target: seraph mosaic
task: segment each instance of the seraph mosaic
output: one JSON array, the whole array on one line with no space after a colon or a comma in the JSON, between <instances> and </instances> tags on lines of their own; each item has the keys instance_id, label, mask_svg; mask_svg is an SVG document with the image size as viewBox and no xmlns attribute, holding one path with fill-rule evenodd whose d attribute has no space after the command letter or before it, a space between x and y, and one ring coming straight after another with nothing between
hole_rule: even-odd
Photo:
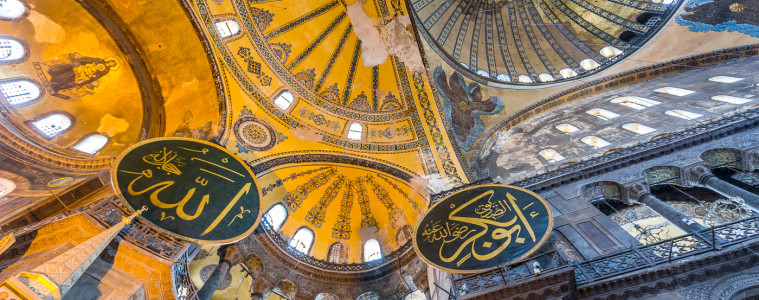
<instances>
[{"instance_id":1,"label":"seraph mosaic","mask_svg":"<svg viewBox=\"0 0 759 300\"><path fill-rule=\"evenodd\" d=\"M686 12L676 17L678 24L685 26L689 26L689 30L694 32L723 31L733 32L737 31L755 37L759 38L759 2L752 0L693 0L686 4L684 11Z\"/></svg>"},{"instance_id":2,"label":"seraph mosaic","mask_svg":"<svg viewBox=\"0 0 759 300\"><path fill-rule=\"evenodd\" d=\"M454 72L448 79L446 74L441 67L437 67L433 74L437 90L443 99L444 110L448 119L451 123L456 142L463 151L469 151L478 137L483 134L485 127L484 123L481 119L481 115L493 115L503 110L504 106L502 100L498 97L492 96L487 99L483 99L480 85L476 83L466 84L463 78Z\"/></svg>"}]
</instances>

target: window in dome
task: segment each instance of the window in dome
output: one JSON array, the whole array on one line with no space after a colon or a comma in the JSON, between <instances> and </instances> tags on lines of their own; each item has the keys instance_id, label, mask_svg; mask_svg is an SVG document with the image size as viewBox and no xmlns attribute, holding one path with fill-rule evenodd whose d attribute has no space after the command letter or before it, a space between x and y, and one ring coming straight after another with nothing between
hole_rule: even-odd
<instances>
[{"instance_id":1,"label":"window in dome","mask_svg":"<svg viewBox=\"0 0 759 300\"><path fill-rule=\"evenodd\" d=\"M364 243L364 261L367 262L374 261L382 258L382 255L379 243L376 239L370 239Z\"/></svg>"},{"instance_id":2,"label":"window in dome","mask_svg":"<svg viewBox=\"0 0 759 300\"><path fill-rule=\"evenodd\" d=\"M295 98L293 94L287 90L285 90L279 94L273 101L273 103L283 111L287 111L288 109L292 104L295 100Z\"/></svg>"},{"instance_id":3,"label":"window in dome","mask_svg":"<svg viewBox=\"0 0 759 300\"><path fill-rule=\"evenodd\" d=\"M235 35L240 33L240 27L237 21L233 19L225 19L223 20L217 20L215 23L217 31L222 38L227 38Z\"/></svg>"},{"instance_id":4,"label":"window in dome","mask_svg":"<svg viewBox=\"0 0 759 300\"><path fill-rule=\"evenodd\" d=\"M532 83L534 82L530 76L526 75L519 75L518 77L518 81L521 83Z\"/></svg>"},{"instance_id":5,"label":"window in dome","mask_svg":"<svg viewBox=\"0 0 759 300\"><path fill-rule=\"evenodd\" d=\"M289 243L289 246L300 252L305 254L309 254L309 253L314 241L314 233L310 228L302 227L296 232L294 236Z\"/></svg>"},{"instance_id":6,"label":"window in dome","mask_svg":"<svg viewBox=\"0 0 759 300\"><path fill-rule=\"evenodd\" d=\"M689 120L693 120L702 117L702 115L700 114L686 111L677 109L673 109L675 110L666 110L665 114L676 117Z\"/></svg>"},{"instance_id":7,"label":"window in dome","mask_svg":"<svg viewBox=\"0 0 759 300\"><path fill-rule=\"evenodd\" d=\"M30 103L40 98L42 92L38 86L30 81L25 79L17 79L0 83L0 92L7 102L12 106L19 106Z\"/></svg>"},{"instance_id":8,"label":"window in dome","mask_svg":"<svg viewBox=\"0 0 759 300\"><path fill-rule=\"evenodd\" d=\"M570 68L564 68L559 71L560 75L565 79L566 79L577 76L578 74L578 73Z\"/></svg>"},{"instance_id":9,"label":"window in dome","mask_svg":"<svg viewBox=\"0 0 759 300\"><path fill-rule=\"evenodd\" d=\"M476 74L477 74L483 77L490 78L490 74L488 72L481 69L476 72Z\"/></svg>"},{"instance_id":10,"label":"window in dome","mask_svg":"<svg viewBox=\"0 0 759 300\"><path fill-rule=\"evenodd\" d=\"M623 125L622 128L632 132L634 132L641 135L650 133L656 131L656 129L637 123L629 123Z\"/></svg>"},{"instance_id":11,"label":"window in dome","mask_svg":"<svg viewBox=\"0 0 759 300\"><path fill-rule=\"evenodd\" d=\"M724 83L732 83L740 81L744 79L744 78L733 77L727 76L716 76L709 78L709 81Z\"/></svg>"},{"instance_id":12,"label":"window in dome","mask_svg":"<svg viewBox=\"0 0 759 300\"><path fill-rule=\"evenodd\" d=\"M496 79L503 82L511 82L511 79L509 75L505 74L502 73L497 75Z\"/></svg>"},{"instance_id":13,"label":"window in dome","mask_svg":"<svg viewBox=\"0 0 759 300\"><path fill-rule=\"evenodd\" d=\"M344 246L339 242L334 242L329 248L328 254L327 261L333 263L346 263L347 261L348 254Z\"/></svg>"},{"instance_id":14,"label":"window in dome","mask_svg":"<svg viewBox=\"0 0 759 300\"><path fill-rule=\"evenodd\" d=\"M357 300L378 300L381 298L376 293L372 292L369 292L362 294L357 297Z\"/></svg>"},{"instance_id":15,"label":"window in dome","mask_svg":"<svg viewBox=\"0 0 759 300\"><path fill-rule=\"evenodd\" d=\"M109 138L105 136L98 134L92 134L83 139L83 140L74 146L74 149L89 154L93 155L103 148L109 140Z\"/></svg>"},{"instance_id":16,"label":"window in dome","mask_svg":"<svg viewBox=\"0 0 759 300\"><path fill-rule=\"evenodd\" d=\"M26 11L26 7L21 1L17 0L0 0L0 18L5 19L15 19L23 16Z\"/></svg>"},{"instance_id":17,"label":"window in dome","mask_svg":"<svg viewBox=\"0 0 759 300\"><path fill-rule=\"evenodd\" d=\"M598 52L602 55L607 58L613 58L622 54L624 52L612 46L605 46Z\"/></svg>"},{"instance_id":18,"label":"window in dome","mask_svg":"<svg viewBox=\"0 0 759 300\"><path fill-rule=\"evenodd\" d=\"M538 75L539 80L542 82L549 82L554 81L554 77L547 73L542 73Z\"/></svg>"},{"instance_id":19,"label":"window in dome","mask_svg":"<svg viewBox=\"0 0 759 300\"><path fill-rule=\"evenodd\" d=\"M563 156L553 149L547 149L539 151L539 155L545 159L550 163L561 161L565 159Z\"/></svg>"},{"instance_id":20,"label":"window in dome","mask_svg":"<svg viewBox=\"0 0 759 300\"><path fill-rule=\"evenodd\" d=\"M459 63L464 67L464 68L469 69L469 66L466 64L462 62Z\"/></svg>"},{"instance_id":21,"label":"window in dome","mask_svg":"<svg viewBox=\"0 0 759 300\"><path fill-rule=\"evenodd\" d=\"M562 132L566 134L569 134L575 132L579 130L577 127L570 124L562 124L555 126L555 128Z\"/></svg>"},{"instance_id":22,"label":"window in dome","mask_svg":"<svg viewBox=\"0 0 759 300\"><path fill-rule=\"evenodd\" d=\"M584 69L588 71L598 68L600 65L595 60L591 59L585 59L580 62L580 66Z\"/></svg>"},{"instance_id":23,"label":"window in dome","mask_svg":"<svg viewBox=\"0 0 759 300\"><path fill-rule=\"evenodd\" d=\"M743 104L753 101L750 99L730 96L724 95L717 95L710 98L713 100L729 103L734 104Z\"/></svg>"},{"instance_id":24,"label":"window in dome","mask_svg":"<svg viewBox=\"0 0 759 300\"><path fill-rule=\"evenodd\" d=\"M696 92L690 90L673 87L663 87L665 88L660 88L655 90L655 92L668 94L678 96L683 96L691 94Z\"/></svg>"},{"instance_id":25,"label":"window in dome","mask_svg":"<svg viewBox=\"0 0 759 300\"><path fill-rule=\"evenodd\" d=\"M350 126L348 131L347 138L353 140L362 140L363 126L359 123L353 122Z\"/></svg>"},{"instance_id":26,"label":"window in dome","mask_svg":"<svg viewBox=\"0 0 759 300\"><path fill-rule=\"evenodd\" d=\"M11 193L15 190L16 186L15 183L9 180L4 178L0 178L0 197L3 197Z\"/></svg>"},{"instance_id":27,"label":"window in dome","mask_svg":"<svg viewBox=\"0 0 759 300\"><path fill-rule=\"evenodd\" d=\"M611 99L611 103L620 104L634 109L639 110L655 105L660 104L660 102L644 98L633 96L626 96L624 97L619 97L612 100Z\"/></svg>"},{"instance_id":28,"label":"window in dome","mask_svg":"<svg viewBox=\"0 0 759 300\"><path fill-rule=\"evenodd\" d=\"M264 216L264 220L270 225L272 230L276 231L280 229L288 217L288 213L285 207L280 203L278 203L273 206L266 212Z\"/></svg>"},{"instance_id":29,"label":"window in dome","mask_svg":"<svg viewBox=\"0 0 759 300\"><path fill-rule=\"evenodd\" d=\"M597 117L604 120L609 120L618 117L619 115L610 111L604 109L598 108L594 109L592 109L585 112L589 114Z\"/></svg>"},{"instance_id":30,"label":"window in dome","mask_svg":"<svg viewBox=\"0 0 759 300\"><path fill-rule=\"evenodd\" d=\"M652 3L663 4L670 4L674 2L674 0L651 0Z\"/></svg>"},{"instance_id":31,"label":"window in dome","mask_svg":"<svg viewBox=\"0 0 759 300\"><path fill-rule=\"evenodd\" d=\"M24 59L27 51L25 46L19 41L15 39L6 37L0 37L0 63L17 63Z\"/></svg>"},{"instance_id":32,"label":"window in dome","mask_svg":"<svg viewBox=\"0 0 759 300\"><path fill-rule=\"evenodd\" d=\"M602 139L595 136L587 136L583 138L582 137L581 141L586 144L594 148L602 148L610 145L610 143Z\"/></svg>"},{"instance_id":33,"label":"window in dome","mask_svg":"<svg viewBox=\"0 0 759 300\"><path fill-rule=\"evenodd\" d=\"M42 135L48 139L50 139L56 136L70 128L72 124L71 118L61 113L55 113L46 116L42 118L31 122L31 123Z\"/></svg>"},{"instance_id":34,"label":"window in dome","mask_svg":"<svg viewBox=\"0 0 759 300\"><path fill-rule=\"evenodd\" d=\"M320 293L313 299L316 300L338 300L341 299L336 296L328 293Z\"/></svg>"}]
</instances>

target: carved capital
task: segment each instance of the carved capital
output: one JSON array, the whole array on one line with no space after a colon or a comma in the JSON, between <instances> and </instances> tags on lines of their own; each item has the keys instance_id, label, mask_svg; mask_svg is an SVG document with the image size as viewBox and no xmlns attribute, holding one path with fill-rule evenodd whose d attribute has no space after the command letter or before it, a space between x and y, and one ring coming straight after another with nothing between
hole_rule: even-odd
<instances>
[{"instance_id":1,"label":"carved capital","mask_svg":"<svg viewBox=\"0 0 759 300\"><path fill-rule=\"evenodd\" d=\"M703 163L700 163L688 166L681 169L681 179L682 184L688 187L697 186L703 186L703 182L710 177L715 175L713 175L710 170L710 167Z\"/></svg>"},{"instance_id":2,"label":"carved capital","mask_svg":"<svg viewBox=\"0 0 759 300\"><path fill-rule=\"evenodd\" d=\"M742 158L742 167L743 171L747 172L751 172L759 168L759 148L752 149L746 150L741 154Z\"/></svg>"},{"instance_id":3,"label":"carved capital","mask_svg":"<svg viewBox=\"0 0 759 300\"><path fill-rule=\"evenodd\" d=\"M650 192L649 188L645 181L639 181L633 182L625 185L625 191L626 197L624 197L628 204L637 202L644 196L651 193Z\"/></svg>"},{"instance_id":4,"label":"carved capital","mask_svg":"<svg viewBox=\"0 0 759 300\"><path fill-rule=\"evenodd\" d=\"M239 263L243 260L243 252L241 248L240 250L240 247L236 245L230 245L226 247L226 251L223 255L223 259L227 261L233 266Z\"/></svg>"}]
</instances>

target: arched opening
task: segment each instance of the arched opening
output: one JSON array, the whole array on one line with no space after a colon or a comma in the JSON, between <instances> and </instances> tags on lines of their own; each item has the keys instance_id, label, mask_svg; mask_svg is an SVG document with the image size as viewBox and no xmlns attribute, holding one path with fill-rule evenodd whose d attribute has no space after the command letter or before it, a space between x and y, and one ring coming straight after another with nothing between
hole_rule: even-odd
<instances>
[{"instance_id":1,"label":"arched opening","mask_svg":"<svg viewBox=\"0 0 759 300\"><path fill-rule=\"evenodd\" d=\"M18 63L26 58L27 51L25 46L19 41L13 38L5 37L0 37L0 63L7 64L14 63Z\"/></svg>"},{"instance_id":2,"label":"arched opening","mask_svg":"<svg viewBox=\"0 0 759 300\"><path fill-rule=\"evenodd\" d=\"M109 139L108 137L98 134L91 134L86 137L78 143L73 147L76 150L87 154L94 155L99 151L108 143Z\"/></svg>"},{"instance_id":3,"label":"arched opening","mask_svg":"<svg viewBox=\"0 0 759 300\"><path fill-rule=\"evenodd\" d=\"M381 259L382 258L382 254L381 249L379 243L376 239L370 239L364 243L364 262L368 262Z\"/></svg>"},{"instance_id":4,"label":"arched opening","mask_svg":"<svg viewBox=\"0 0 759 300\"><path fill-rule=\"evenodd\" d=\"M637 40L638 34L632 31L625 31L621 33L618 38L622 41L628 43L635 43Z\"/></svg>"},{"instance_id":5,"label":"arched opening","mask_svg":"<svg viewBox=\"0 0 759 300\"><path fill-rule=\"evenodd\" d=\"M287 111L293 103L294 103L295 99L294 95L289 91L287 90L283 90L273 101L273 103L283 111Z\"/></svg>"},{"instance_id":6,"label":"arched opening","mask_svg":"<svg viewBox=\"0 0 759 300\"><path fill-rule=\"evenodd\" d=\"M63 113L53 113L31 122L31 123L36 130L47 139L51 139L64 132L70 128L72 124L71 118Z\"/></svg>"},{"instance_id":7,"label":"arched opening","mask_svg":"<svg viewBox=\"0 0 759 300\"><path fill-rule=\"evenodd\" d=\"M511 82L511 79L509 75L501 73L497 75L496 79L503 82Z\"/></svg>"},{"instance_id":8,"label":"arched opening","mask_svg":"<svg viewBox=\"0 0 759 300\"><path fill-rule=\"evenodd\" d=\"M313 299L316 300L338 300L340 299L336 296L332 294L326 293L320 293Z\"/></svg>"},{"instance_id":9,"label":"arched opening","mask_svg":"<svg viewBox=\"0 0 759 300\"><path fill-rule=\"evenodd\" d=\"M661 14L653 13L649 12L646 12L642 13L636 17L636 22L647 26L656 26L662 19Z\"/></svg>"},{"instance_id":10,"label":"arched opening","mask_svg":"<svg viewBox=\"0 0 759 300\"><path fill-rule=\"evenodd\" d=\"M339 242L336 242L329 246L327 261L333 263L347 263L348 257L348 252L345 246Z\"/></svg>"},{"instance_id":11,"label":"arched opening","mask_svg":"<svg viewBox=\"0 0 759 300\"><path fill-rule=\"evenodd\" d=\"M9 180L4 178L0 178L0 197L3 197L11 193L15 190L16 186L13 182Z\"/></svg>"},{"instance_id":12,"label":"arched opening","mask_svg":"<svg viewBox=\"0 0 759 300\"><path fill-rule=\"evenodd\" d=\"M236 35L240 32L240 28L239 24L236 20L232 19L224 19L222 20L217 20L215 23L216 29L219 34L222 38L227 38Z\"/></svg>"},{"instance_id":13,"label":"arched opening","mask_svg":"<svg viewBox=\"0 0 759 300\"><path fill-rule=\"evenodd\" d=\"M532 83L534 82L532 78L530 76L526 75L519 75L518 77L518 81L521 83Z\"/></svg>"},{"instance_id":14,"label":"arched opening","mask_svg":"<svg viewBox=\"0 0 759 300\"><path fill-rule=\"evenodd\" d=\"M565 124L560 124L554 127L558 130L566 134L569 134L575 132L579 130L580 129L575 126L570 124Z\"/></svg>"},{"instance_id":15,"label":"arched opening","mask_svg":"<svg viewBox=\"0 0 759 300\"><path fill-rule=\"evenodd\" d=\"M656 129L637 123L627 123L622 126L623 129L636 133L640 135L647 134L656 131Z\"/></svg>"},{"instance_id":16,"label":"arched opening","mask_svg":"<svg viewBox=\"0 0 759 300\"><path fill-rule=\"evenodd\" d=\"M481 76L483 77L490 78L490 74L486 71L481 69L477 71L476 74Z\"/></svg>"},{"instance_id":17,"label":"arched opening","mask_svg":"<svg viewBox=\"0 0 759 300\"><path fill-rule=\"evenodd\" d=\"M26 13L26 7L21 1L17 0L0 0L0 18L8 20L14 19L18 18L22 16Z\"/></svg>"},{"instance_id":18,"label":"arched opening","mask_svg":"<svg viewBox=\"0 0 759 300\"><path fill-rule=\"evenodd\" d=\"M539 152L539 155L543 158L550 163L553 163L561 161L565 159L565 157L564 157L555 150L553 149L544 149Z\"/></svg>"},{"instance_id":19,"label":"arched opening","mask_svg":"<svg viewBox=\"0 0 759 300\"><path fill-rule=\"evenodd\" d=\"M581 139L582 142L594 148L595 149L602 148L610 145L610 143L598 137L594 136L586 136Z\"/></svg>"},{"instance_id":20,"label":"arched opening","mask_svg":"<svg viewBox=\"0 0 759 300\"><path fill-rule=\"evenodd\" d=\"M379 295L373 292L369 292L362 294L357 297L357 300L378 300L380 299Z\"/></svg>"},{"instance_id":21,"label":"arched opening","mask_svg":"<svg viewBox=\"0 0 759 300\"><path fill-rule=\"evenodd\" d=\"M554 81L554 77L547 73L542 73L538 75L539 80L542 82L549 82Z\"/></svg>"},{"instance_id":22,"label":"arched opening","mask_svg":"<svg viewBox=\"0 0 759 300\"><path fill-rule=\"evenodd\" d=\"M363 127L360 123L354 122L349 127L347 135L347 138L353 140L361 140L363 135Z\"/></svg>"},{"instance_id":23,"label":"arched opening","mask_svg":"<svg viewBox=\"0 0 759 300\"><path fill-rule=\"evenodd\" d=\"M600 67L600 64L594 60L587 58L589 59L585 59L580 62L580 66L587 71L589 71L597 68Z\"/></svg>"},{"instance_id":24,"label":"arched opening","mask_svg":"<svg viewBox=\"0 0 759 300\"><path fill-rule=\"evenodd\" d=\"M623 97L619 97L612 100L611 99L611 103L619 104L638 110L644 109L644 108L660 104L660 102L644 98L633 96L625 96Z\"/></svg>"},{"instance_id":25,"label":"arched opening","mask_svg":"<svg viewBox=\"0 0 759 300\"><path fill-rule=\"evenodd\" d=\"M8 103L12 106L16 107L32 103L41 97L42 93L39 87L34 83L25 79L17 79L8 81L0 83L0 92L7 103Z\"/></svg>"},{"instance_id":26,"label":"arched opening","mask_svg":"<svg viewBox=\"0 0 759 300\"><path fill-rule=\"evenodd\" d=\"M279 230L284 223L288 217L288 213L286 208L281 203L277 203L268 210L264 215L264 220L273 231Z\"/></svg>"},{"instance_id":27,"label":"arched opening","mask_svg":"<svg viewBox=\"0 0 759 300\"><path fill-rule=\"evenodd\" d=\"M624 52L612 46L605 46L598 52L602 55L607 58L613 58L622 54Z\"/></svg>"},{"instance_id":28,"label":"arched opening","mask_svg":"<svg viewBox=\"0 0 759 300\"><path fill-rule=\"evenodd\" d=\"M560 75L565 79L566 79L577 76L578 74L577 72L570 68L564 68L559 71Z\"/></svg>"},{"instance_id":29,"label":"arched opening","mask_svg":"<svg viewBox=\"0 0 759 300\"><path fill-rule=\"evenodd\" d=\"M619 115L610 111L604 109L598 108L597 108L586 111L586 113L597 117L603 120L609 120L614 118L619 117Z\"/></svg>"},{"instance_id":30,"label":"arched opening","mask_svg":"<svg viewBox=\"0 0 759 300\"><path fill-rule=\"evenodd\" d=\"M298 230L290 241L289 246L300 252L305 254L309 254L314 241L315 236L313 231L307 227L303 227Z\"/></svg>"}]
</instances>

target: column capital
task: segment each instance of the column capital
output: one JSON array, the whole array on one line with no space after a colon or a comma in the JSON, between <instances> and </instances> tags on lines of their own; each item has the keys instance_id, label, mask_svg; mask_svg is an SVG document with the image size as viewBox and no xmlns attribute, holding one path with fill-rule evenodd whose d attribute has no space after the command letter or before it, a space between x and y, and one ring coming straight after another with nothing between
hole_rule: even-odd
<instances>
[{"instance_id":1,"label":"column capital","mask_svg":"<svg viewBox=\"0 0 759 300\"><path fill-rule=\"evenodd\" d=\"M649 188L647 184L644 180L640 180L626 184L625 184L624 188L626 196L625 199L628 203L634 203L638 202L643 197L650 194Z\"/></svg>"},{"instance_id":2,"label":"column capital","mask_svg":"<svg viewBox=\"0 0 759 300\"><path fill-rule=\"evenodd\" d=\"M691 165L681 168L681 181L683 185L689 187L698 186L703 187L705 181L709 178L714 176L711 172L710 167L703 162Z\"/></svg>"},{"instance_id":3,"label":"column capital","mask_svg":"<svg viewBox=\"0 0 759 300\"><path fill-rule=\"evenodd\" d=\"M241 248L235 244L226 247L226 251L223 255L223 260L230 262L230 266L233 266L239 263L243 260L244 256L243 252Z\"/></svg>"}]
</instances>

